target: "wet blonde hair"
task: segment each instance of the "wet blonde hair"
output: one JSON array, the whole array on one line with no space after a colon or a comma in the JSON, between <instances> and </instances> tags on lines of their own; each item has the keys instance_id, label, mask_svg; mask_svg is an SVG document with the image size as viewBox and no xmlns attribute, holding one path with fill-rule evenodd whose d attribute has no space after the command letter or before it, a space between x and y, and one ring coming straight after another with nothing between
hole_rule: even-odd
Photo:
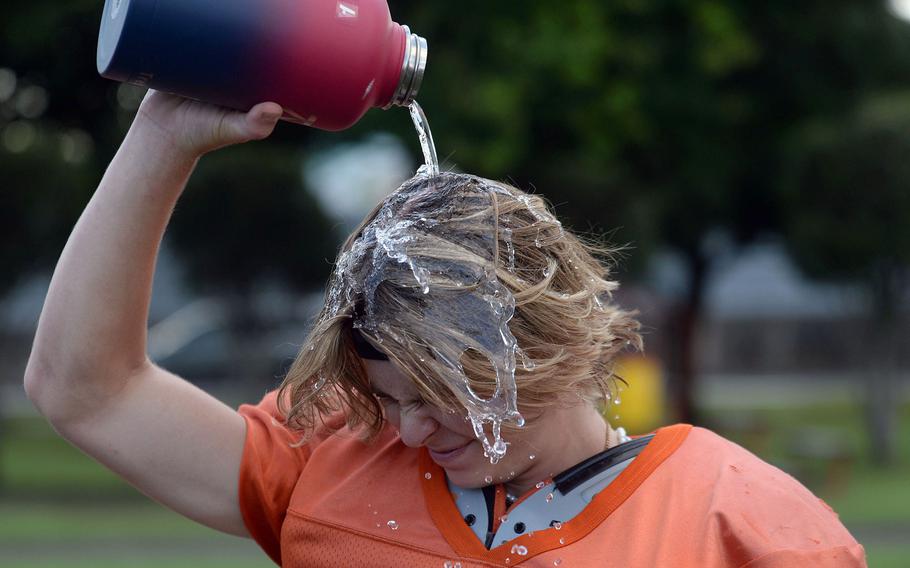
<instances>
[{"instance_id":1,"label":"wet blonde hair","mask_svg":"<svg viewBox=\"0 0 910 568\"><path fill-rule=\"evenodd\" d=\"M579 237L564 229L541 198L503 183L461 174L443 174L430 178L412 178L401 187L424 184L434 191L444 186L451 196L444 224L451 230L419 232L409 246L427 261L444 263L453 261L482 272L482 263L492 261L497 279L513 294L516 308L508 326L531 365L517 364L515 373L519 410L531 420L554 403L577 404L582 401L598 404L610 399L616 388L614 361L619 351L642 348L634 312L625 311L611 302L618 283L610 278L610 268L619 250ZM370 381L352 340L352 320L357 310L363 310L363 295L338 296L338 270L327 292L326 303L279 389L279 406L289 426L307 433L328 416L343 413L348 426L374 436L383 426L383 409L372 393ZM465 413L463 402L435 366L432 346L426 344L425 296L407 263L392 263L372 298L372 310L394 314L382 338L370 337L413 380L424 402L451 412ZM460 359L472 390L482 396L491 396L497 386L495 369L487 357L470 348ZM494 259L485 259L468 243L473 232L484 230L478 218L494 218ZM337 263L349 253L384 206L380 203L343 243ZM430 289L454 286L444 271L428 273ZM405 205L423 215L419 199ZM362 266L349 270L357 277Z\"/></svg>"}]
</instances>

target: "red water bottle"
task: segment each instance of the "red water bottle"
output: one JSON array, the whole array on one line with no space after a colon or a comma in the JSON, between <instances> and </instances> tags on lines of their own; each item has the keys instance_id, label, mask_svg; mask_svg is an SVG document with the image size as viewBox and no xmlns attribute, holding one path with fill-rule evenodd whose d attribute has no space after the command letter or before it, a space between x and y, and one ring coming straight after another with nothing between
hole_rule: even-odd
<instances>
[{"instance_id":1,"label":"red water bottle","mask_svg":"<svg viewBox=\"0 0 910 568\"><path fill-rule=\"evenodd\" d=\"M342 130L354 124L372 107L406 106L414 100L423 78L427 55L426 41L392 20L386 0L105 0L97 53L97 66L101 76L246 111L258 102L275 101L284 107L286 120L326 130Z\"/></svg>"}]
</instances>

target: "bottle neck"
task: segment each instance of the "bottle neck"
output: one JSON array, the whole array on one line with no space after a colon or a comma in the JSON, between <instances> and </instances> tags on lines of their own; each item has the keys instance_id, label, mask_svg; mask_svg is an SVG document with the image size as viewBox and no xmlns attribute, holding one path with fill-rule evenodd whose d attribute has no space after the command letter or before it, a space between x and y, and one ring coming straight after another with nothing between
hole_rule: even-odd
<instances>
[{"instance_id":1,"label":"bottle neck","mask_svg":"<svg viewBox=\"0 0 910 568\"><path fill-rule=\"evenodd\" d=\"M401 68L397 86L389 102L384 108L388 109L392 106L408 106L413 102L421 86L427 62L427 43L425 39L411 32L407 26L401 26L404 33L404 52L401 64Z\"/></svg>"}]
</instances>

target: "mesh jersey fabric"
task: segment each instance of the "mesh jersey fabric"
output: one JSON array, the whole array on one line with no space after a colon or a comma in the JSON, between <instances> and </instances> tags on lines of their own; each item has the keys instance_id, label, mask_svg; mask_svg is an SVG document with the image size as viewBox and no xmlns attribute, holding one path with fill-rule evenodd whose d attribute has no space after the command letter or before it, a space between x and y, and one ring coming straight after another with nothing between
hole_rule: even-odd
<instances>
[{"instance_id":1,"label":"mesh jersey fabric","mask_svg":"<svg viewBox=\"0 0 910 568\"><path fill-rule=\"evenodd\" d=\"M277 408L275 391L256 405L242 405L239 410L246 422L247 432L240 473L239 498L244 521L252 537L277 564L289 567L332 567L439 566L459 562L463 568L478 566L644 567L667 566L768 568L801 566L844 567L865 566L864 551L827 506L793 478L709 430L682 424L660 428L640 456L578 516L562 526L525 535L487 551L462 519L445 482L444 471L431 460L425 450L405 447L392 427L386 427L372 443L366 445L355 434L335 424L316 430L303 445L294 446L301 436L286 429Z\"/></svg>"}]
</instances>

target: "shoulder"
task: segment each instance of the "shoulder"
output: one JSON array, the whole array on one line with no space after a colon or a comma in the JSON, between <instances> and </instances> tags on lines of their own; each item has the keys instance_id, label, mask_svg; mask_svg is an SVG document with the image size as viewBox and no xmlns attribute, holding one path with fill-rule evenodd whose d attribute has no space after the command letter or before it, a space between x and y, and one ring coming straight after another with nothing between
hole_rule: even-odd
<instances>
[{"instance_id":1,"label":"shoulder","mask_svg":"<svg viewBox=\"0 0 910 568\"><path fill-rule=\"evenodd\" d=\"M241 405L238 411L245 421L247 427L239 480L239 503L245 525L251 535L276 563L281 563L281 533L289 507L295 500L302 509L306 502L317 502L343 483L358 466L390 446L389 441L394 435L390 428L385 428L379 437L371 443L364 443L361 436L347 428L342 414L329 416L312 432L301 432L288 427L278 405L277 392L269 392L258 404Z\"/></svg>"},{"instance_id":2,"label":"shoulder","mask_svg":"<svg viewBox=\"0 0 910 568\"><path fill-rule=\"evenodd\" d=\"M730 509L742 509L756 512L756 506L759 501L767 507L759 507L760 511L770 516L785 517L794 513L818 515L824 518L837 517L811 491L790 475L735 443L705 428L693 427L675 455L674 476L683 478L693 486L703 489L713 508L719 511Z\"/></svg>"},{"instance_id":3,"label":"shoulder","mask_svg":"<svg viewBox=\"0 0 910 568\"><path fill-rule=\"evenodd\" d=\"M375 446L372 442L394 436L394 430L389 424L385 424L379 435L373 440L368 441L363 433L352 430L347 426L346 416L342 411L320 417L312 431L302 431L289 426L280 408L288 406L278 404L278 391L270 391L256 404L242 404L237 411L247 423L247 445L263 444L267 446L277 445L282 446L282 451L305 458L323 444L340 445L369 453Z\"/></svg>"},{"instance_id":4,"label":"shoulder","mask_svg":"<svg viewBox=\"0 0 910 568\"><path fill-rule=\"evenodd\" d=\"M807 489L790 475L760 458L741 446L705 428L693 426L675 454L676 464L680 469L674 473L696 480L701 480L717 484L726 484L739 485L747 482L754 486L776 486L786 490L780 493L788 493L794 489L810 494Z\"/></svg>"},{"instance_id":5,"label":"shoulder","mask_svg":"<svg viewBox=\"0 0 910 568\"><path fill-rule=\"evenodd\" d=\"M698 514L705 516L713 534L740 564L769 554L796 553L809 555L842 548L862 550L841 522L835 512L798 481L780 469L764 461L744 448L705 428L693 427L672 458L667 460L674 486L687 489L690 504Z\"/></svg>"}]
</instances>

